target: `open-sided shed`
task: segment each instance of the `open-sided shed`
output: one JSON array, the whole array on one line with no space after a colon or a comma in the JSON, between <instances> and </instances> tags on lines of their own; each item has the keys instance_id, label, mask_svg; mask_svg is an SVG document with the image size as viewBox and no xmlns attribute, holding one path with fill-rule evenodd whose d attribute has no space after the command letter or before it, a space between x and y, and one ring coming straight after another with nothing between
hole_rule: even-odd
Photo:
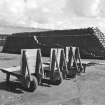
<instances>
[{"instance_id":1,"label":"open-sided shed","mask_svg":"<svg viewBox=\"0 0 105 105\"><path fill-rule=\"evenodd\" d=\"M49 55L50 48L57 47L74 46L79 47L80 49L81 56L84 58L104 58L105 56L105 51L104 46L105 42L104 40L104 36L101 31L97 28L87 28L83 29L79 29L63 30L57 30L38 32L30 32L20 33L16 33L9 37L8 37L4 47L4 52L11 52L15 53L20 52L20 49L25 48L33 48L40 47L42 49L43 55L47 56L48 55ZM34 37L35 35L38 42L38 44L36 41Z\"/></svg>"}]
</instances>

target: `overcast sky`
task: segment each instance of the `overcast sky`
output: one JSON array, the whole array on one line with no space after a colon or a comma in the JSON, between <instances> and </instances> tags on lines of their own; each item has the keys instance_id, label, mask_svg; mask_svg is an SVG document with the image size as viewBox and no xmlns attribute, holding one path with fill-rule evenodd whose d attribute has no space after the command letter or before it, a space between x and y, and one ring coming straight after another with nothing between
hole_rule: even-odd
<instances>
[{"instance_id":1,"label":"overcast sky","mask_svg":"<svg viewBox=\"0 0 105 105\"><path fill-rule=\"evenodd\" d=\"M103 29L105 28L105 6L105 0L0 0L0 24L3 25L11 25L16 26L16 25L20 26L33 27L52 28L58 29L67 28L74 28L92 26L97 26Z\"/></svg>"}]
</instances>

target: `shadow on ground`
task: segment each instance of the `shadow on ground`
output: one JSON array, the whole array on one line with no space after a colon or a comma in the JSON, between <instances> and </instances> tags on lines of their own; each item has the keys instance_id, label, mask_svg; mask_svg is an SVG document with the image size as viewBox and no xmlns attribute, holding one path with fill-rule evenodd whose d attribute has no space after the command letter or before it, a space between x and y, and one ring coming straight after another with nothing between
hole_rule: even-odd
<instances>
[{"instance_id":1,"label":"shadow on ground","mask_svg":"<svg viewBox=\"0 0 105 105\"><path fill-rule=\"evenodd\" d=\"M21 83L19 82L12 82L11 80L9 84L8 84L4 81L2 82L0 82L0 90L6 90L6 91L15 93L20 94L25 92L23 91L24 89Z\"/></svg>"}]
</instances>

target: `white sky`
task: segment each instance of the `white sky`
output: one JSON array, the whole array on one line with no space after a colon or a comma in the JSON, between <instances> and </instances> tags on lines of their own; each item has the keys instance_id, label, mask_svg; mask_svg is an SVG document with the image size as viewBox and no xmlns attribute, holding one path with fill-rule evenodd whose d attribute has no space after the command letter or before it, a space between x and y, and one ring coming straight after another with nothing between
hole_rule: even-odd
<instances>
[{"instance_id":1,"label":"white sky","mask_svg":"<svg viewBox=\"0 0 105 105\"><path fill-rule=\"evenodd\" d=\"M78 28L92 26L97 26L102 29L104 30L105 26L105 0L0 0L0 24L7 25L31 27L50 28L58 29L71 28Z\"/></svg>"}]
</instances>

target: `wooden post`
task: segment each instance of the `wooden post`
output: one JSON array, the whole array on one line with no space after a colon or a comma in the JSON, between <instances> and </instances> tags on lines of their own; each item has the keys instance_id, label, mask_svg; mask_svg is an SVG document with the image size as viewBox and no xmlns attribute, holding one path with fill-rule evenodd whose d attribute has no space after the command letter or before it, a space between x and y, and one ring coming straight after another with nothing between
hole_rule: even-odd
<instances>
[{"instance_id":1,"label":"wooden post","mask_svg":"<svg viewBox=\"0 0 105 105\"><path fill-rule=\"evenodd\" d=\"M21 68L20 70L23 76L24 74L25 76L26 70L26 66L27 64L26 59L25 50L22 50L21 53L21 60L20 64Z\"/></svg>"},{"instance_id":2,"label":"wooden post","mask_svg":"<svg viewBox=\"0 0 105 105\"><path fill-rule=\"evenodd\" d=\"M37 77L38 81L38 84L41 84L41 81L44 77L45 79L44 75L44 71L42 65L42 59L41 50L39 48L37 51L36 66L36 73L35 73Z\"/></svg>"},{"instance_id":3,"label":"wooden post","mask_svg":"<svg viewBox=\"0 0 105 105\"><path fill-rule=\"evenodd\" d=\"M50 77L52 81L54 78L54 71L55 67L56 63L55 65L56 59L56 50L52 49L51 50L51 60L50 71L51 69Z\"/></svg>"}]
</instances>

